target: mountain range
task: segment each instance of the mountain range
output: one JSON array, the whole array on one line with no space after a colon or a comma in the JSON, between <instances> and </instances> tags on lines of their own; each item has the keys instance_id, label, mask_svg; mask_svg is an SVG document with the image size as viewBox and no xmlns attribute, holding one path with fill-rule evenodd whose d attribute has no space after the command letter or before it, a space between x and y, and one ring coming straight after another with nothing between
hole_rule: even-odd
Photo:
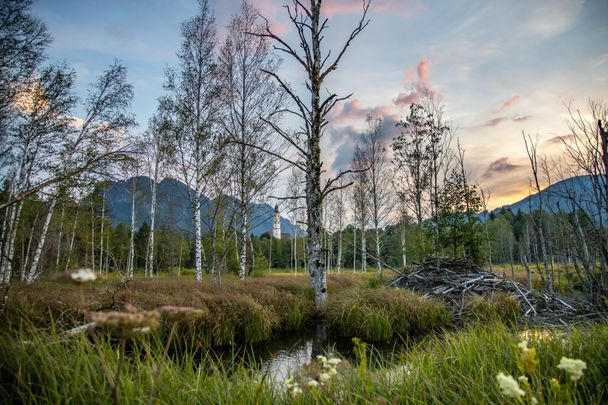
<instances>
[{"instance_id":1,"label":"mountain range","mask_svg":"<svg viewBox=\"0 0 608 405\"><path fill-rule=\"evenodd\" d=\"M515 203L498 208L492 212L498 213L502 210L509 210L514 213L520 211L524 213L528 213L539 209L541 197L543 202L543 209L553 213L558 211L569 212L573 212L573 206L572 199L574 198L577 203L576 209L582 209L589 213L594 215L597 211L597 207L594 194L594 178L588 174L583 176L575 176L555 183L537 193L531 195Z\"/></svg>"},{"instance_id":2,"label":"mountain range","mask_svg":"<svg viewBox=\"0 0 608 405\"><path fill-rule=\"evenodd\" d=\"M151 178L144 176L137 176L124 181L111 181L105 190L109 209L109 217L114 227L120 224L131 225L131 190L135 190L135 209L136 227L140 227L144 222L150 224L151 189L150 191ZM176 231L194 233L194 228L191 206L188 197L188 187L183 183L175 179L165 178L157 186L157 196L156 225L157 229L168 228ZM259 236L267 232L272 232L274 217L274 208L268 204L252 204L250 221L252 235ZM204 198L201 210L204 233L210 229L213 213L209 211L214 205L212 200ZM282 233L291 234L293 228L290 220L281 215L281 227ZM233 203L239 202L233 199Z\"/></svg>"}]
</instances>

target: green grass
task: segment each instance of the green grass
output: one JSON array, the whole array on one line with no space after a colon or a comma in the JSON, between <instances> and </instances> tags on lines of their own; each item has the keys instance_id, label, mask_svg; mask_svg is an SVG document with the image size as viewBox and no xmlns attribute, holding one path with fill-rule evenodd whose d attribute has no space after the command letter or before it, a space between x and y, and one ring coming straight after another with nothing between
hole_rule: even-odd
<instances>
[{"instance_id":1,"label":"green grass","mask_svg":"<svg viewBox=\"0 0 608 405\"><path fill-rule=\"evenodd\" d=\"M359 337L369 341L387 341L398 337L426 333L446 327L450 322L450 312L444 304L434 300L423 298L413 292L395 288L382 287L378 288L352 288L344 291L340 294L330 295L326 313L326 320L333 332L348 337Z\"/></svg>"},{"instance_id":2,"label":"green grass","mask_svg":"<svg viewBox=\"0 0 608 405\"><path fill-rule=\"evenodd\" d=\"M294 400L285 387L269 384L257 367L250 367L236 356L219 359L210 351L183 351L179 357L166 357L162 352L162 341L153 335L132 342L119 380L121 403L147 403L151 382L157 366L161 370L156 397L158 404L194 403L251 404L312 403L367 403L376 404L399 403L453 403L492 404L515 403L500 393L495 377L500 371L518 377L517 357L520 351L516 344L522 340L520 334L497 324L488 327L477 324L466 330L448 333L438 337L429 336L405 351L393 354L398 363L389 363L369 352L366 366L343 361L331 382L321 389L304 388L303 393ZM62 341L53 330L43 330L26 323L18 330L0 332L0 403L77 403L96 404L111 403L111 394L106 388L100 357L91 341L85 335ZM608 327L605 323L582 327L570 327L556 332L534 331L528 333L529 345L537 350L538 366L529 376L534 395L542 403L575 403L598 404L607 402L608 360ZM576 384L570 381L566 372L555 368L562 356L582 359L589 365L583 376ZM105 364L113 371L117 365L116 345L102 333L98 338L100 352ZM312 367L302 372L301 381L315 376L316 370ZM549 381L553 377L561 384L559 393L552 389Z\"/></svg>"}]
</instances>

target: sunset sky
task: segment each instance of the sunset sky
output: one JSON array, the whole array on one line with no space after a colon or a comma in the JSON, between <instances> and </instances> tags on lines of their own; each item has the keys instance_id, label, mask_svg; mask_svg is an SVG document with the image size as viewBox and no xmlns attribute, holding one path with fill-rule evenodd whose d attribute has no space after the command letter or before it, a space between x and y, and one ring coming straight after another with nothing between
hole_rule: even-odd
<instances>
[{"instance_id":1,"label":"sunset sky","mask_svg":"<svg viewBox=\"0 0 608 405\"><path fill-rule=\"evenodd\" d=\"M407 115L409 103L417 99L420 87L427 86L439 95L463 145L472 177L484 187L492 190L491 207L516 201L528 193L528 169L521 131L538 135L542 153L557 154L555 137L568 135L566 103L572 98L577 106L584 107L588 98L608 100L608 0L501 1L445 0L372 0L369 26L352 45L342 63L327 83L328 88L341 94L354 93L350 101L339 106L334 112L324 141L323 158L328 171L347 167L367 112L384 118L387 140L397 134L394 124ZM33 13L44 20L54 38L49 53L49 62L65 61L76 69L78 76L78 94L84 97L88 83L117 58L128 67L130 80L136 90L133 108L142 132L156 105L156 99L163 94L164 68L177 64L175 54L180 44L179 25L197 10L196 0L73 0L37 0ZM361 0L324 0L324 9L331 22L325 46L333 49L341 43L356 23L361 11ZM283 0L253 0L261 13L269 18L276 30L295 43L294 34L287 23ZM209 0L215 12L220 42L226 25L241 0ZM303 71L286 59L280 72L298 89L302 89Z\"/></svg>"}]
</instances>

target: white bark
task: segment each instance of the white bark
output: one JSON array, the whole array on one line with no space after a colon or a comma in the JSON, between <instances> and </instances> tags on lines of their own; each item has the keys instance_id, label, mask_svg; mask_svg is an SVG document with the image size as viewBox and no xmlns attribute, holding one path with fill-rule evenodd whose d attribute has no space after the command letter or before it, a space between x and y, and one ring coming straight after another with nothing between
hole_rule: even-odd
<instances>
[{"instance_id":1,"label":"white bark","mask_svg":"<svg viewBox=\"0 0 608 405\"><path fill-rule=\"evenodd\" d=\"M77 208L73 226L72 229L69 248L67 254L65 267L65 271L67 271L68 270L75 239L77 226L78 222L79 212L79 208Z\"/></svg>"},{"instance_id":2,"label":"white bark","mask_svg":"<svg viewBox=\"0 0 608 405\"><path fill-rule=\"evenodd\" d=\"M200 199L194 204L194 215L195 237L195 277L197 281L202 281L202 229L200 207Z\"/></svg>"},{"instance_id":3,"label":"white bark","mask_svg":"<svg viewBox=\"0 0 608 405\"><path fill-rule=\"evenodd\" d=\"M57 195L53 195L48 203L50 203L45 221L42 229L40 238L32 260L32 263L28 274L25 281L29 284L35 281L39 275L38 267L40 259L48 231L50 223L57 200Z\"/></svg>"},{"instance_id":4,"label":"white bark","mask_svg":"<svg viewBox=\"0 0 608 405\"><path fill-rule=\"evenodd\" d=\"M157 200L157 188L158 166L158 162L156 164L155 172L150 184L151 188L151 196L150 219L150 229L148 237L147 250L146 260L145 265L145 274L149 277L153 277L154 273L154 245L155 227L155 223Z\"/></svg>"},{"instance_id":5,"label":"white bark","mask_svg":"<svg viewBox=\"0 0 608 405\"><path fill-rule=\"evenodd\" d=\"M131 194L131 218L130 231L129 250L127 266L126 274L127 278L132 278L134 274L134 260L135 252L134 245L135 225L136 221L135 214L135 190L133 187Z\"/></svg>"}]
</instances>

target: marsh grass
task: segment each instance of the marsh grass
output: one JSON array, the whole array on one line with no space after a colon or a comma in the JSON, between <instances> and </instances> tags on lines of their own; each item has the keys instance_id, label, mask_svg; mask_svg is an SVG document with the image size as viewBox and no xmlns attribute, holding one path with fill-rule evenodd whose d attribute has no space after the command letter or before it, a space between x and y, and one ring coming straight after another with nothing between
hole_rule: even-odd
<instances>
[{"instance_id":1,"label":"marsh grass","mask_svg":"<svg viewBox=\"0 0 608 405\"><path fill-rule=\"evenodd\" d=\"M155 397L159 404L194 403L220 403L227 404L336 403L451 403L494 404L509 403L507 398L501 395L495 377L499 371L518 377L517 355L521 334L498 324L490 326L475 324L464 330L426 337L406 350L393 353L394 363L384 361L379 352L366 349L350 365L346 360L338 375L321 391L306 387L298 398L292 398L284 387L268 382L259 364L235 353L231 356L216 356L212 350L187 351L167 356L163 352L163 340L154 334L132 341L120 378L121 399L126 403L145 403L148 398L155 369L161 369ZM111 395L104 389L105 383L99 357L90 339L82 335L63 341L53 328L43 330L25 322L19 330L0 332L0 403L76 403L99 404L111 402ZM561 403L602 404L608 400L606 381L608 376L608 327L605 323L582 327L569 327L556 332L536 330L528 331L529 346L537 350L539 365L530 382L540 403L555 403L549 381L552 377L559 381ZM575 384L569 380L568 374L556 367L562 356L584 359L588 365L582 378ZM100 333L98 337L101 355L110 368L117 366L116 346L109 334Z\"/></svg>"},{"instance_id":2,"label":"marsh grass","mask_svg":"<svg viewBox=\"0 0 608 405\"><path fill-rule=\"evenodd\" d=\"M59 329L69 329L88 321L87 313L106 309L121 310L130 305L145 310L151 310L165 305L194 307L205 313L200 319L179 326L181 340L199 345L218 346L239 343L254 343L270 339L272 335L279 332L300 330L314 322L316 315L312 291L306 276L271 275L261 278L250 278L243 281L228 276L217 286L210 277L198 283L188 277L135 278L119 288L120 280L107 279L99 283L80 286L50 282L41 282L31 286L17 283L14 288L6 310L1 319L1 325L8 329L16 329L23 318L39 327L48 327L52 324ZM332 293L340 294L342 290L366 284L365 278L350 275L328 276L329 288ZM165 324L162 329L167 336L169 329Z\"/></svg>"},{"instance_id":3,"label":"marsh grass","mask_svg":"<svg viewBox=\"0 0 608 405\"><path fill-rule=\"evenodd\" d=\"M331 295L328 304L326 314L326 320L332 331L346 337L358 337L368 341L387 341L394 338L426 333L435 330L439 330L449 324L451 319L450 312L444 304L434 300L423 298L413 292L401 289L383 287L379 288L351 288L338 295Z\"/></svg>"}]
</instances>

